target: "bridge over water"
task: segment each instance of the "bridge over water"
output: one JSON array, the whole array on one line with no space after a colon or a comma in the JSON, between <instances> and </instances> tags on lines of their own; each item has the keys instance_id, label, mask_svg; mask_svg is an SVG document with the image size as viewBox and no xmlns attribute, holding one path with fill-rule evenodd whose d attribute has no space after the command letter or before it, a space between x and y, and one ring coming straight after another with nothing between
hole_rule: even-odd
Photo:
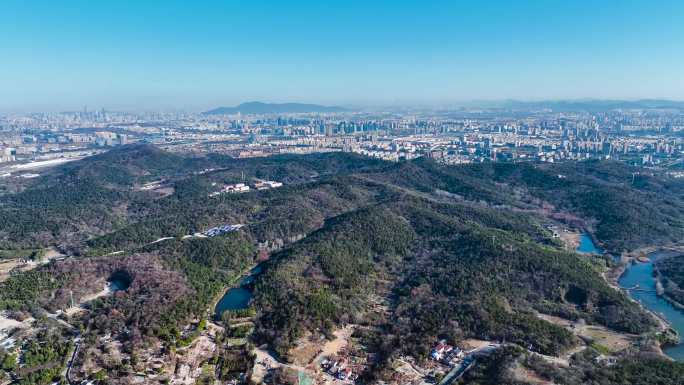
<instances>
[{"instance_id":1,"label":"bridge over water","mask_svg":"<svg viewBox=\"0 0 684 385\"><path fill-rule=\"evenodd\" d=\"M634 292L640 292L653 293L657 293L657 291L653 289L649 289L641 288L638 284L631 287L621 287L622 290Z\"/></svg>"}]
</instances>

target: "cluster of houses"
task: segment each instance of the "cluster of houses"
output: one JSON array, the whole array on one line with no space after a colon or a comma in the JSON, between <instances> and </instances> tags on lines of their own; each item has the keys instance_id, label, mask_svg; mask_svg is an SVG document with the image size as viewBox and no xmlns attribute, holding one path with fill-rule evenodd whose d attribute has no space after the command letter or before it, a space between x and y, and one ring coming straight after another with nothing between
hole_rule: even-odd
<instances>
[{"instance_id":1,"label":"cluster of houses","mask_svg":"<svg viewBox=\"0 0 684 385\"><path fill-rule=\"evenodd\" d=\"M210 193L209 196L215 196L226 193L243 193L248 192L250 191L250 187L243 183L236 183L238 184L230 185L225 185L221 190L214 192Z\"/></svg>"},{"instance_id":2,"label":"cluster of houses","mask_svg":"<svg viewBox=\"0 0 684 385\"><path fill-rule=\"evenodd\" d=\"M617 358L613 356L607 356L602 354L594 358L594 362L598 364L603 364L607 366L612 366L616 364L617 362Z\"/></svg>"},{"instance_id":3,"label":"cluster of houses","mask_svg":"<svg viewBox=\"0 0 684 385\"><path fill-rule=\"evenodd\" d=\"M433 346L431 351L430 356L433 360L438 361L444 364L452 366L460 362L465 356L464 351L458 347L447 344L445 340L441 340Z\"/></svg>"},{"instance_id":4,"label":"cluster of houses","mask_svg":"<svg viewBox=\"0 0 684 385\"><path fill-rule=\"evenodd\" d=\"M245 193L250 191L250 187L244 183L239 183L232 185L226 185L221 188L221 190L213 192L208 195L211 197L226 193ZM254 187L258 190L264 190L281 187L284 183L273 181L259 181L254 184Z\"/></svg>"},{"instance_id":5,"label":"cluster of houses","mask_svg":"<svg viewBox=\"0 0 684 385\"><path fill-rule=\"evenodd\" d=\"M207 174L205 173L211 172L215 170L215 168L205 168L205 169L198 171L197 171L192 174L198 175Z\"/></svg>"},{"instance_id":6,"label":"cluster of houses","mask_svg":"<svg viewBox=\"0 0 684 385\"><path fill-rule=\"evenodd\" d=\"M337 378L342 381L346 380L353 381L359 376L355 374L345 358L335 359L330 359L326 358L321 361L321 368L325 371L332 376Z\"/></svg>"},{"instance_id":7,"label":"cluster of houses","mask_svg":"<svg viewBox=\"0 0 684 385\"><path fill-rule=\"evenodd\" d=\"M277 188L283 186L283 183L279 182L271 181L260 181L256 183L255 183L254 187L258 190L264 190L268 189Z\"/></svg>"},{"instance_id":8,"label":"cluster of houses","mask_svg":"<svg viewBox=\"0 0 684 385\"><path fill-rule=\"evenodd\" d=\"M234 224L236 225L229 224L225 224L227 225L223 225L211 228L202 233L204 235L208 237L212 237L231 232L236 231L244 226L245 225L239 224Z\"/></svg>"}]
</instances>

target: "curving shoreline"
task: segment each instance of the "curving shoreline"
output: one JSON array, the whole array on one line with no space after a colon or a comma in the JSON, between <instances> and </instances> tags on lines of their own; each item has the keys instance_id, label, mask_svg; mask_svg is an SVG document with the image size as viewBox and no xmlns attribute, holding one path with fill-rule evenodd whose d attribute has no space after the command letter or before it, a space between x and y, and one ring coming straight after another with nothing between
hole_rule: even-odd
<instances>
[{"instance_id":1,"label":"curving shoreline","mask_svg":"<svg viewBox=\"0 0 684 385\"><path fill-rule=\"evenodd\" d=\"M670 304L657 290L657 280L654 274L654 266L653 261L658 259L660 253L671 251L664 247L650 249L648 261L644 262L644 258L638 258L634 254L623 256L621 263L615 268L610 277L619 287L631 287L635 284L640 285L643 290L631 291L627 292L629 298L638 304L645 311L653 316L659 323L658 332L660 333L659 346L664 355L676 360L684 360L684 345L681 340L681 336L684 329L683 322L684 312ZM624 279L631 279L626 283ZM628 274L634 274L631 278Z\"/></svg>"},{"instance_id":2,"label":"curving shoreline","mask_svg":"<svg viewBox=\"0 0 684 385\"><path fill-rule=\"evenodd\" d=\"M640 248L629 252L625 252L620 256L619 263L604 273L603 277L610 286L625 293L630 300L639 305L642 310L651 315L653 319L657 322L657 331L661 336L656 347L658 352L664 356L673 359L679 360L684 359L679 351L684 347L684 343L681 339L682 332L677 330L669 319L662 314L648 307L648 303L641 302L642 297L645 293L635 294L624 289L620 282L634 266L649 264L654 267L652 258L655 253L662 252L676 252L684 250L684 246L671 244L669 245L653 245ZM653 281L654 288L657 292L656 298L662 299L671 304L671 303L655 286L658 279L651 275L649 276ZM671 353L674 347L674 357L668 354L669 349ZM677 311L683 311L680 307L673 305Z\"/></svg>"},{"instance_id":3,"label":"curving shoreline","mask_svg":"<svg viewBox=\"0 0 684 385\"><path fill-rule=\"evenodd\" d=\"M258 266L258 264L254 264L248 265L248 267L229 279L230 283L225 286L222 291L217 294L212 300L209 307L208 306L208 311L214 314L216 307L221 300L227 293L230 290L236 287L243 278L250 275L251 270Z\"/></svg>"},{"instance_id":4,"label":"curving shoreline","mask_svg":"<svg viewBox=\"0 0 684 385\"><path fill-rule=\"evenodd\" d=\"M630 257L620 262L620 264L610 271L608 276L604 275L605 278L610 286L617 290L624 292L627 291L620 285L619 280L623 278L627 271L629 266L635 264L643 263L632 257ZM633 302L637 303L644 311L652 315L660 324L661 328L661 332L671 327L670 323L659 314L647 308L640 302L635 299L626 292L628 298Z\"/></svg>"}]
</instances>

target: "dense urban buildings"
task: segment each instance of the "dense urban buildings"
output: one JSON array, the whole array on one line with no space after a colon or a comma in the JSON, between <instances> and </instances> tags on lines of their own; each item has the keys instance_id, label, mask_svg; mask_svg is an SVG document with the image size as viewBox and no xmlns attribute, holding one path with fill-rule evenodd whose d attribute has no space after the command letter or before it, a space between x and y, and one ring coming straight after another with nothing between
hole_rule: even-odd
<instances>
[{"instance_id":1,"label":"dense urban buildings","mask_svg":"<svg viewBox=\"0 0 684 385\"><path fill-rule=\"evenodd\" d=\"M83 110L79 112L16 114L0 116L0 161L6 171L29 162L52 161L68 161L99 152L106 148L136 142L152 143L172 152L203 153L223 153L239 158L288 153L300 154L339 151L356 153L392 161L429 157L447 164L487 162L516 162L525 161L554 162L595 158L620 160L634 165L657 166L678 162L684 153L684 105L659 106L638 105L616 108L589 104L583 109L565 109L546 106L481 108L423 109L345 110L338 112L277 112L241 113L239 109L223 114L220 109L209 113L139 113Z\"/></svg>"}]
</instances>

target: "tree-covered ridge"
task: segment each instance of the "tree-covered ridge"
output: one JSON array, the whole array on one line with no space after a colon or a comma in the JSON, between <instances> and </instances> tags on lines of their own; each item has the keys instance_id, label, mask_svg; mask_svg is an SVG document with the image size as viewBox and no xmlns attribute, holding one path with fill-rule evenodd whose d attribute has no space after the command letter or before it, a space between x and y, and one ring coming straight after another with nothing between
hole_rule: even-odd
<instances>
[{"instance_id":1,"label":"tree-covered ridge","mask_svg":"<svg viewBox=\"0 0 684 385\"><path fill-rule=\"evenodd\" d=\"M432 341L438 338L460 339L470 337L514 342L546 354L557 354L576 343L571 334L564 329L536 318L536 311L604 325L619 331L637 333L651 330L655 322L623 295L608 286L591 263L574 254L537 243L540 230L529 224L527 216L504 213L499 210L440 203L403 195L395 200L338 217L330 221L320 230L276 256L257 286L257 307L260 311L258 330L262 339L274 344L283 355L304 331L327 330L334 324L368 322L372 294L381 293L380 288L389 282L390 314L383 327L384 353L388 357L401 352L426 357Z\"/></svg>"},{"instance_id":2,"label":"tree-covered ridge","mask_svg":"<svg viewBox=\"0 0 684 385\"><path fill-rule=\"evenodd\" d=\"M470 337L509 342L543 354L559 354L578 343L573 334L538 317L539 312L600 325L622 332L639 333L651 330L654 322L621 293L608 287L597 271L611 263L608 259L586 258L562 250L545 225L570 218L563 225L589 230L611 251L676 240L682 233L682 182L613 162L582 162L562 164L483 164L444 166L427 159L393 164L349 154L288 155L257 159L231 159L217 154L194 159L168 154L148 146L133 146L60 167L31 183L22 192L0 196L0 247L32 249L54 244L71 256L11 277L0 285L0 308L36 314L63 309L102 289L107 280L117 276L130 282L126 290L91 301L87 315L77 320L94 335L111 333L128 347L160 342L168 348L183 345L195 334L183 332L190 322L211 315L210 304L246 269L254 265L256 253L272 255L256 285L256 342L266 342L284 356L299 337L313 333L329 334L338 325L352 323L364 326L360 332L378 356L378 368L402 353L424 358L434 340L444 338L453 341ZM285 182L281 188L240 194L209 195L225 184L254 181L258 178ZM244 224L240 231L211 238L185 237L221 224ZM168 191L160 195L139 188L150 181L161 181Z\"/></svg>"},{"instance_id":3,"label":"tree-covered ridge","mask_svg":"<svg viewBox=\"0 0 684 385\"><path fill-rule=\"evenodd\" d=\"M0 197L0 247L11 248L58 244L79 249L90 238L92 247L112 251L144 244L160 237L196 231L215 225L217 221L260 222L261 226L254 226L254 236L262 241L300 236L320 226L324 219L375 203L400 190L454 200L459 199L484 205L526 210L552 209L557 212L567 212L580 218L610 250L632 249L650 242L666 242L682 238L682 224L684 182L655 175L650 171L608 161L592 161L545 165L492 163L455 166L444 166L425 159L394 164L346 153L316 154L304 156L285 155L259 159L233 159L218 155L192 158L169 154L148 145L133 145L120 148L56 168L21 192ZM232 196L207 197L217 184L238 183L252 178L277 180L287 184L283 189ZM163 197L135 188L141 183L162 179L174 194Z\"/></svg>"},{"instance_id":4,"label":"tree-covered ridge","mask_svg":"<svg viewBox=\"0 0 684 385\"><path fill-rule=\"evenodd\" d=\"M684 254L670 257L657 260L655 264L657 271L660 276L663 287L668 297L681 305L684 305Z\"/></svg>"},{"instance_id":5,"label":"tree-covered ridge","mask_svg":"<svg viewBox=\"0 0 684 385\"><path fill-rule=\"evenodd\" d=\"M543 208L572 214L584 220L585 226L591 229L607 248L617 252L651 243L664 243L676 241L684 235L684 181L657 175L652 171L629 166L618 162L596 160L555 164L507 163L488 163L453 166L443 166L425 158L414 161L397 164L394 168L376 172L368 170L367 177L383 182L417 191L435 193L448 192L452 198L523 210Z\"/></svg>"},{"instance_id":6,"label":"tree-covered ridge","mask_svg":"<svg viewBox=\"0 0 684 385\"><path fill-rule=\"evenodd\" d=\"M405 214L411 223L420 223L415 251L405 262L406 269L396 288L399 299L392 325L399 340L396 346L411 346L414 351L427 353L424 341L447 335L452 338L469 337L511 341L547 354L556 354L573 344L572 337L564 330L535 318L535 311L574 319L581 318L625 332L642 332L650 329L654 324L638 307L606 284L589 262L572 253L563 252L531 241L527 235L490 227L473 219L469 222L422 209L412 216Z\"/></svg>"},{"instance_id":7,"label":"tree-covered ridge","mask_svg":"<svg viewBox=\"0 0 684 385\"><path fill-rule=\"evenodd\" d=\"M404 220L393 215L386 209L376 206L340 216L328 222L325 227L298 243L273 257L274 262L266 267L268 273L259 279L257 290L257 304L261 314L259 318L259 338L274 343L283 353L304 330L318 328L330 330L335 323L360 318L367 309L367 297L374 290L374 279L399 271L402 259L408 250L414 237L413 231Z\"/></svg>"},{"instance_id":8,"label":"tree-covered ridge","mask_svg":"<svg viewBox=\"0 0 684 385\"><path fill-rule=\"evenodd\" d=\"M109 252L138 246L166 236L181 236L205 230L218 224L228 223L248 225L243 229L259 242L267 242L273 245L283 244L304 236L321 227L325 219L363 207L374 202L388 198L390 192L381 186L373 186L350 177L341 176L308 183L285 186L277 190L263 191L239 195L227 194L209 198L203 193L184 199L173 196L163 200L150 203L145 209L150 213L138 221L113 232L89 240L87 244L91 251Z\"/></svg>"},{"instance_id":9,"label":"tree-covered ridge","mask_svg":"<svg viewBox=\"0 0 684 385\"><path fill-rule=\"evenodd\" d=\"M95 242L96 247L110 246L118 250L123 247L138 246L160 237L182 232L186 234L213 226L219 219L243 220L252 213L250 207L270 208L261 201L265 198L279 199L284 202L303 191L296 188L274 194L270 192L254 193L246 197L223 196L210 199L207 194L215 189L212 184L241 182L245 178L254 178L276 180L293 185L336 177L369 168L380 168L388 166L384 162L351 154L315 154L304 158L286 155L263 159L232 159L218 154L194 159L166 153L150 145L133 145L123 147L56 168L19 193L0 196L0 248L6 249L55 244L80 249L84 241L121 230L123 240L112 242ZM161 180L175 193L160 199L156 194L135 188L146 182ZM322 192L322 198L335 195L336 191L332 193ZM233 208L236 200L241 207ZM305 217L311 214L302 212Z\"/></svg>"},{"instance_id":10,"label":"tree-covered ridge","mask_svg":"<svg viewBox=\"0 0 684 385\"><path fill-rule=\"evenodd\" d=\"M80 242L86 237L111 231L128 220L127 207L137 202L144 202L150 199L150 194L133 192L131 188L135 183L188 171L197 168L192 166L181 157L167 153L149 145L133 145L116 149L75 162L67 163L52 170L19 193L0 197L0 247L24 247L37 244L72 244L74 239Z\"/></svg>"},{"instance_id":11,"label":"tree-covered ridge","mask_svg":"<svg viewBox=\"0 0 684 385\"><path fill-rule=\"evenodd\" d=\"M650 171L628 166L618 162L592 160L583 162L569 162L556 165L508 164L479 165L466 168L469 172L518 188L524 189L527 193L551 203L561 209L572 212L585 219L588 225L594 228L594 234L610 249L617 251L634 248L650 243L665 243L679 240L684 234L684 182L652 175Z\"/></svg>"}]
</instances>

